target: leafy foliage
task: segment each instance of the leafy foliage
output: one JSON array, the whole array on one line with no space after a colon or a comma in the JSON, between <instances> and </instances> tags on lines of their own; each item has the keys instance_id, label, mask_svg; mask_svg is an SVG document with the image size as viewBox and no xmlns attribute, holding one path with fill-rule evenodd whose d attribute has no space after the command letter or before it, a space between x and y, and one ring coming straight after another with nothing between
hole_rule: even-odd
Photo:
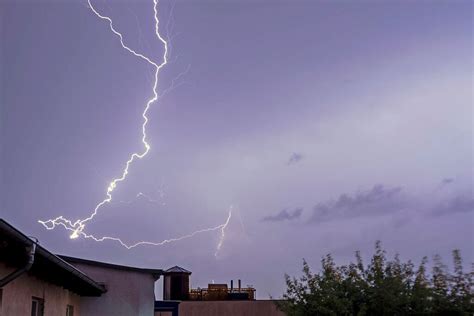
<instances>
[{"instance_id":1,"label":"leafy foliage","mask_svg":"<svg viewBox=\"0 0 474 316\"><path fill-rule=\"evenodd\" d=\"M402 262L397 254L392 260L388 260L380 242L375 244L375 252L367 266L363 262L360 253L356 251L356 262L345 266L337 266L329 253L322 260L322 268L320 273L314 274L306 261L303 261L303 275L299 278L292 277L285 275L287 289L283 300L277 302L278 308L290 316L325 315L474 315L474 285L473 281L474 273L473 266L470 273L464 273L461 256L459 250L453 250L453 273L451 274L438 255L433 258L431 275L427 273L428 258L424 257L416 269L412 261Z\"/></svg>"}]
</instances>

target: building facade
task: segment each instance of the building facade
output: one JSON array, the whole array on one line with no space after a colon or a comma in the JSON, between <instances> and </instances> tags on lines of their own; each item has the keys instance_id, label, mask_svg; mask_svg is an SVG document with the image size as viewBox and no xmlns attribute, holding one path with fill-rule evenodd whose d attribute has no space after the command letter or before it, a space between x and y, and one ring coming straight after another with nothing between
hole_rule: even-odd
<instances>
[{"instance_id":1,"label":"building facade","mask_svg":"<svg viewBox=\"0 0 474 316\"><path fill-rule=\"evenodd\" d=\"M80 304L83 315L90 316L102 316L106 315L121 316L148 316L153 315L155 298L154 291L155 283L162 273L162 270L156 269L144 269L113 264L64 256L60 257L102 284L104 284L107 292L98 297L80 297Z\"/></svg>"},{"instance_id":2,"label":"building facade","mask_svg":"<svg viewBox=\"0 0 474 316\"><path fill-rule=\"evenodd\" d=\"M105 288L100 284L68 263L56 256L4 221L0 219L0 316L29 316L58 315L76 316L81 315L80 301L82 297L99 297L106 292Z\"/></svg>"},{"instance_id":3,"label":"building facade","mask_svg":"<svg viewBox=\"0 0 474 316\"><path fill-rule=\"evenodd\" d=\"M241 301L184 301L179 304L179 316L219 316L223 315L230 316L282 316L286 315L282 311L278 310L274 301L270 300L243 300Z\"/></svg>"},{"instance_id":4,"label":"building facade","mask_svg":"<svg viewBox=\"0 0 474 316\"><path fill-rule=\"evenodd\" d=\"M31 274L24 274L16 279L0 290L1 292L0 315L4 316L23 315L32 315L36 316L45 315L66 315L67 311L71 315L77 316L81 315L80 304L80 295L71 290L65 289L60 286L40 279ZM4 264L0 264L0 275L6 275L13 272L14 268L8 267Z\"/></svg>"},{"instance_id":5,"label":"building facade","mask_svg":"<svg viewBox=\"0 0 474 316\"><path fill-rule=\"evenodd\" d=\"M156 282L162 273L161 269L145 269L95 261L64 256L55 255L39 245L37 241L27 236L0 218L0 316L124 316L153 316L155 300L154 287Z\"/></svg>"}]
</instances>

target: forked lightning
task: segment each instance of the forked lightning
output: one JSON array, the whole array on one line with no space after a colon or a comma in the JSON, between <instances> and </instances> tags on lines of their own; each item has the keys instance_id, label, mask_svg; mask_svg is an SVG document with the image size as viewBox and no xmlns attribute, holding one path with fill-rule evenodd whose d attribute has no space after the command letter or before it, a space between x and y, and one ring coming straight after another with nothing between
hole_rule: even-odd
<instances>
[{"instance_id":1,"label":"forked lightning","mask_svg":"<svg viewBox=\"0 0 474 316\"><path fill-rule=\"evenodd\" d=\"M160 70L168 63L168 43L161 35L159 31L158 4L158 0L153 0L153 5L155 25L155 35L164 46L164 50L161 63L156 63L150 58L136 51L125 44L121 33L116 30L110 17L103 15L92 5L91 0L87 0L90 10L100 19L108 22L110 30L118 37L121 45L124 49L136 57L146 62L155 69L153 89L153 97L149 99L142 114L143 119L142 128L142 136L141 141L144 147L143 151L132 153L126 162L122 173L119 177L112 180L106 190L106 197L96 205L91 214L87 217L83 219L79 219L74 222L62 216L44 221L38 220L46 229L51 230L57 226L61 226L71 232L70 238L74 239L81 236L87 239L92 239L96 241L116 241L126 248L129 249L142 245L160 246L169 243L191 238L198 234L208 232L220 230L221 234L219 242L217 246L216 255L222 246L225 234L225 229L229 223L232 215L232 209L230 209L225 223L214 227L198 230L189 234L180 237L168 239L158 242L142 241L131 244L127 244L119 238L106 236L102 237L96 237L90 234L85 233L84 230L87 222L91 221L97 214L100 208L112 201L112 194L119 183L125 180L129 172L129 168L133 162L146 156L151 148L147 140L146 128L149 120L147 114L152 104L160 98L157 91Z\"/></svg>"}]
</instances>

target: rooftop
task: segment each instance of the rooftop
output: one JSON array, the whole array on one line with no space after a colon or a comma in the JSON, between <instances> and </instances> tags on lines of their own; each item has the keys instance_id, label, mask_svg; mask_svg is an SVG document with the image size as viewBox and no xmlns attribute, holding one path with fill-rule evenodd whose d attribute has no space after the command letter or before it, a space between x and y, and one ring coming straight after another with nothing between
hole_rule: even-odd
<instances>
[{"instance_id":1,"label":"rooftop","mask_svg":"<svg viewBox=\"0 0 474 316\"><path fill-rule=\"evenodd\" d=\"M46 249L37 243L34 263L28 273L46 281L63 287L76 293L82 296L99 296L107 291L104 287L66 261L50 252ZM0 260L10 266L17 267L22 266L27 262L28 258L24 247L32 246L35 242L30 238L2 219L0 219Z\"/></svg>"},{"instance_id":2,"label":"rooftop","mask_svg":"<svg viewBox=\"0 0 474 316\"><path fill-rule=\"evenodd\" d=\"M170 268L165 271L165 273L178 273L191 274L192 272L187 270L183 268L178 266L173 266L175 267Z\"/></svg>"},{"instance_id":3,"label":"rooftop","mask_svg":"<svg viewBox=\"0 0 474 316\"><path fill-rule=\"evenodd\" d=\"M121 265L110 263L102 262L86 259L73 257L62 255L58 255L59 257L68 262L73 264L75 263L88 265L107 268L134 272L150 274L154 276L157 280L165 272L161 269L143 268Z\"/></svg>"}]
</instances>

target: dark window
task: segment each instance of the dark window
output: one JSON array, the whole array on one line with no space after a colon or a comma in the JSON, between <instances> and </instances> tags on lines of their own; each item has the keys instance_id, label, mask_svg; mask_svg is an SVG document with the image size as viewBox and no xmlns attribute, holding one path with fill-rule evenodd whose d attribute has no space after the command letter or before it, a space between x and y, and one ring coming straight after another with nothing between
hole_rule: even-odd
<instances>
[{"instance_id":1,"label":"dark window","mask_svg":"<svg viewBox=\"0 0 474 316\"><path fill-rule=\"evenodd\" d=\"M74 316L74 307L71 305L67 305L66 314L66 316Z\"/></svg>"},{"instance_id":2,"label":"dark window","mask_svg":"<svg viewBox=\"0 0 474 316\"><path fill-rule=\"evenodd\" d=\"M32 299L31 312L31 316L44 316L44 300L40 298L34 297Z\"/></svg>"}]
</instances>

